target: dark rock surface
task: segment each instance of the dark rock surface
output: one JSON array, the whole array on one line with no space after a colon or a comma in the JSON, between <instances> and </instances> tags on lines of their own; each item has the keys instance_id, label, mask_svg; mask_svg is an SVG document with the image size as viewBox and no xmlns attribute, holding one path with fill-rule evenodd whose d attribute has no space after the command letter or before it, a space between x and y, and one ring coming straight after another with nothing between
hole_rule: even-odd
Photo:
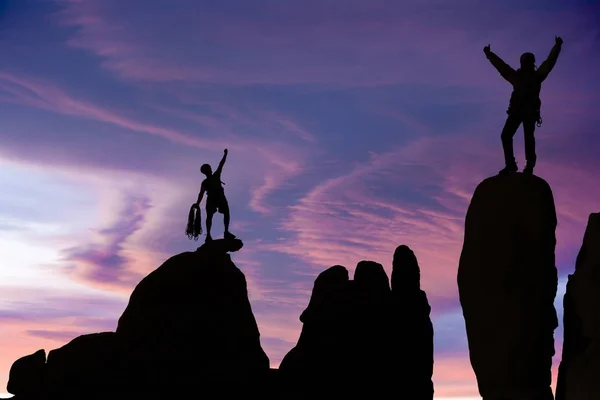
<instances>
[{"instance_id":1,"label":"dark rock surface","mask_svg":"<svg viewBox=\"0 0 600 400\"><path fill-rule=\"evenodd\" d=\"M280 366L281 374L291 381L289 385L298 391L297 398L311 397L315 394L352 398L368 394L369 398L410 396L411 399L433 400L433 328L429 317L430 309L425 293L419 289L419 268L413 253L407 246L399 246L394 258L391 289L388 277L382 265L372 261L360 261L356 267L353 280L349 280L348 272L345 267L337 265L322 272L315 281L311 298L308 306L301 316L303 327L298 343L284 358Z\"/></svg>"},{"instance_id":2,"label":"dark rock surface","mask_svg":"<svg viewBox=\"0 0 600 400\"><path fill-rule=\"evenodd\" d=\"M574 274L569 275L566 292L563 299L564 311L564 337L561 362L559 368L556 395L556 400L585 400L600 399L600 387L597 380L600 375L600 213L593 213L589 217L582 245L577 258Z\"/></svg>"},{"instance_id":3,"label":"dark rock surface","mask_svg":"<svg viewBox=\"0 0 600 400\"><path fill-rule=\"evenodd\" d=\"M24 397L29 397L38 395L45 382L45 374L46 354L44 349L40 349L34 353L23 357L15 361L11 367L9 374L9 380L7 384L7 389L10 393Z\"/></svg>"},{"instance_id":4,"label":"dark rock surface","mask_svg":"<svg viewBox=\"0 0 600 400\"><path fill-rule=\"evenodd\" d=\"M70 393L86 392L91 387L115 386L119 365L119 350L117 338L115 332L104 332L79 336L63 346L49 352L46 367L47 372L46 389L51 394L61 395L66 391Z\"/></svg>"},{"instance_id":5,"label":"dark rock surface","mask_svg":"<svg viewBox=\"0 0 600 400\"><path fill-rule=\"evenodd\" d=\"M541 178L517 173L506 176L501 175L486 179L476 189L466 215L464 242L458 269L458 283L460 299L466 324L471 364L476 375L480 394L485 399L552 399L551 384L551 365L554 352L554 331L558 323L553 303L557 288L557 270L555 264L555 230L557 224L553 196L549 185Z\"/></svg>"},{"instance_id":6,"label":"dark rock surface","mask_svg":"<svg viewBox=\"0 0 600 400\"><path fill-rule=\"evenodd\" d=\"M199 247L195 252L202 252L206 251L213 254L223 254L231 252L236 252L242 249L243 243L240 239L236 238L230 239L226 239L216 239L209 242L206 242Z\"/></svg>"},{"instance_id":7,"label":"dark rock surface","mask_svg":"<svg viewBox=\"0 0 600 400\"><path fill-rule=\"evenodd\" d=\"M315 281L312 294L308 305L300 317L303 328L297 344L284 358L281 363L279 369L288 376L295 376L299 382L317 382L326 377L333 371L346 371L349 367L349 352L352 342L348 334L351 328L350 309L348 305L350 298L348 271L344 266L336 265L322 272Z\"/></svg>"},{"instance_id":8,"label":"dark rock surface","mask_svg":"<svg viewBox=\"0 0 600 400\"><path fill-rule=\"evenodd\" d=\"M193 389L199 396L216 394L220 397L265 393L265 387L278 387L267 383L275 376L269 365L269 360L261 347L258 327L250 305L244 274L235 266L227 252L242 249L240 239L229 240L216 240L200 247L197 251L183 253L170 258L139 282L132 294L128 305L119 320L116 332L106 332L79 336L59 349L51 350L46 363L44 350L16 361L13 365L8 389L17 399L28 398L30 392L40 393L48 399L163 398L166 394L185 393Z\"/></svg>"},{"instance_id":9,"label":"dark rock surface","mask_svg":"<svg viewBox=\"0 0 600 400\"><path fill-rule=\"evenodd\" d=\"M434 329L430 317L431 309L426 294L420 287L420 270L416 256L410 248L404 245L398 247L394 253L391 280L393 310L396 322L395 333L392 343L395 352L398 356L397 362L405 369L402 375L402 384L407 393L414 393L413 399L420 400L432 400L434 393L433 377L434 354Z\"/></svg>"},{"instance_id":10,"label":"dark rock surface","mask_svg":"<svg viewBox=\"0 0 600 400\"><path fill-rule=\"evenodd\" d=\"M164 376L168 381L177 371L184 376L194 367L194 374L247 374L257 371L269 370L269 361L260 344L260 336L248 297L245 277L224 251L220 241L214 241L194 252L182 253L169 259L142 280L133 291L128 305L118 322L116 333L126 350L122 363L137 371L145 370L147 374L144 379L155 383Z\"/></svg>"}]
</instances>

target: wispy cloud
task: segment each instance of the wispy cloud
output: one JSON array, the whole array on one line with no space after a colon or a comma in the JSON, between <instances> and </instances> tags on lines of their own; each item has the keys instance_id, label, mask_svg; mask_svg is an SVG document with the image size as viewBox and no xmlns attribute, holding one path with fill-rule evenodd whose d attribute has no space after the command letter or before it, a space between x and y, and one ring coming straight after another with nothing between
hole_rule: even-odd
<instances>
[{"instance_id":1,"label":"wispy cloud","mask_svg":"<svg viewBox=\"0 0 600 400\"><path fill-rule=\"evenodd\" d=\"M284 230L290 234L288 241L266 246L273 250L295 255L320 268L341 263L351 268L361 259L370 258L387 264L395 247L400 244L407 244L416 252L422 271L424 284L430 293L451 297L455 295L455 287L447 283L455 280L457 263L462 245L464 218L472 194L481 177L471 172L483 170L488 161L485 153L476 155L465 149L452 154L440 151L449 147L449 142L458 139L454 138L422 139L395 151L375 156L368 162L345 175L323 181L290 208L290 217L282 223ZM587 219L587 214L600 207L593 185L594 178L591 173L542 161L539 168L554 187L560 224L558 232L559 250L577 246L580 236L578 232ZM389 187L389 182L394 182L394 188Z\"/></svg>"},{"instance_id":2,"label":"wispy cloud","mask_svg":"<svg viewBox=\"0 0 600 400\"><path fill-rule=\"evenodd\" d=\"M449 2L441 1L436 5L405 1L402 8L390 1L379 1L367 4L355 2L342 7L331 1L324 5L313 1L280 5L266 0L251 8L235 0L217 5L200 2L185 1L186 11L161 9L163 18L159 20L146 18L152 7L144 3L145 13L139 13L140 3L132 2L126 6L112 1L59 1L64 7L58 18L64 24L78 28L69 41L71 46L93 52L103 60L104 66L128 80L161 82L178 81L236 84L283 84L324 83L356 86L418 83L469 84L487 79L476 62L481 56L482 41L506 41L519 37L519 32L509 32L505 25L516 27L542 23L524 6L515 17L516 10L488 4L484 7L468 1L452 3L453 18L448 18ZM565 8L543 12L545 19L571 33L577 25L582 28L585 17ZM202 51L183 49L175 44L183 41L195 43ZM538 29L527 34L541 43ZM176 20L178 29L171 27Z\"/></svg>"},{"instance_id":3,"label":"wispy cloud","mask_svg":"<svg viewBox=\"0 0 600 400\"><path fill-rule=\"evenodd\" d=\"M250 205L255 212L270 214L267 198L285 182L303 171L302 163L309 159L309 148L287 144L288 134L310 144L315 141L314 136L289 117L267 109L255 109L243 114L230 107L211 103L211 113L204 115L197 110L193 112L175 108L157 107L159 111L170 113L185 119L191 119L202 128L202 134L189 134L170 128L139 122L82 100L75 99L58 87L50 83L29 77L25 78L5 73L0 73L0 88L6 95L0 101L15 103L64 115L82 117L109 124L127 130L155 136L186 147L179 149L180 153L187 152L195 148L207 154L207 150L233 149L234 156L229 159L238 159L240 167L245 164L253 167L247 170L246 179L250 178L256 185L251 191ZM31 148L30 141L24 142L21 134L11 141L17 141L27 146L27 152L31 157L44 159L50 156L55 160L58 152L49 152L47 148L36 149L35 143ZM77 152L65 152L64 158L68 162L77 163L89 156L98 157L93 153L98 152L105 157L106 151L101 148L96 149L90 148L77 159ZM130 140L125 136L114 135L113 143ZM131 148L129 158L141 158L134 148ZM251 136L244 135L243 131L250 129L260 134ZM114 151L112 143L100 143L100 145ZM190 172L197 169L195 160L191 160ZM164 165L157 152L156 161L159 165ZM180 159L173 162L180 167L185 167ZM73 147L74 143L70 141L63 144L68 147ZM174 155L174 151L166 153L171 159ZM144 145L148 150L155 151L152 146ZM139 160L143 165L148 163L144 160ZM36 134L44 136L44 131ZM46 154L40 157L39 151Z\"/></svg>"},{"instance_id":4,"label":"wispy cloud","mask_svg":"<svg viewBox=\"0 0 600 400\"><path fill-rule=\"evenodd\" d=\"M19 77L6 73L0 73L0 89L5 93L1 99L5 102L12 102L64 114L89 118L114 125L137 132L158 136L177 143L197 147L211 147L217 144L212 141L204 140L169 129L138 122L127 118L116 113L81 100L74 99L62 90L51 83Z\"/></svg>"},{"instance_id":5,"label":"wispy cloud","mask_svg":"<svg viewBox=\"0 0 600 400\"><path fill-rule=\"evenodd\" d=\"M127 257L125 245L128 238L143 227L145 214L152 206L148 198L132 195L127 198L124 208L118 213L116 222L111 226L97 231L97 242L86 246L79 246L63 250L64 256L63 261L68 264L67 270L68 274L93 284L102 285L118 286L126 282L128 289L131 285L131 277L128 273L128 264L134 261ZM139 276L134 275L133 282L139 281Z\"/></svg>"},{"instance_id":6,"label":"wispy cloud","mask_svg":"<svg viewBox=\"0 0 600 400\"><path fill-rule=\"evenodd\" d=\"M382 155L373 155L371 161L342 176L325 181L315 187L295 205L290 207L290 217L283 224L284 229L291 234L289 242L273 245L271 249L293 254L316 266L343 264L352 269L361 259L374 259L388 266L396 245L405 244L414 249L419 260L426 288L439 295L451 295L455 290L446 283L455 276L457 259L460 252L460 244L464 214L468 205L468 199L457 194L456 185L466 193L477 184L477 180L454 172L450 181L442 171L447 168L440 159L437 164L428 164L432 161L431 154L437 146L444 147L445 143L424 139L404 148ZM394 182L394 188L387 187L389 182ZM454 191L446 190L450 186Z\"/></svg>"},{"instance_id":7,"label":"wispy cloud","mask_svg":"<svg viewBox=\"0 0 600 400\"><path fill-rule=\"evenodd\" d=\"M380 261L390 273L393 250L400 244L411 246L418 258L436 329L436 394L440 396L475 396L475 379L468 362L455 282L466 210L476 184L502 167L500 136L510 89L485 58L481 49L487 44L513 66L523 51L533 51L540 60L549 52L555 34L565 38L563 54L542 92L544 125L536 133L539 162L535 172L552 185L558 211L557 260L562 276L572 267L589 213L600 209L596 180L598 137L598 6L581 2L538 1L476 2L469 0L402 1L316 0L297 2L223 0L219 2L181 0L175 8L163 0L58 0L33 7L16 6L2 27L3 58L0 62L0 160L0 247L6 286L0 292L0 347L6 350L0 358L0 381L5 380L12 360L41 348L56 348L74 335L112 329L137 281L172 255L198 246L183 235L186 215L202 178L197 169L203 163L217 164L225 147L230 151L223 178L232 213L232 230L244 240L245 248L231 256L247 277L249 294L265 348L275 367L297 340L301 327L298 317L308 302L316 274L336 263L352 270L360 259ZM514 138L517 158L523 160L522 132ZM218 214L215 229L223 222Z\"/></svg>"},{"instance_id":8,"label":"wispy cloud","mask_svg":"<svg viewBox=\"0 0 600 400\"><path fill-rule=\"evenodd\" d=\"M4 350L0 362L0 381L6 384L11 364L17 359L25 355L30 354L42 348L48 352L62 346L79 335L105 331L115 331L118 317L122 312L127 302L126 298L97 292L95 293L67 290L63 288L54 288L32 289L28 287L12 287L2 286L0 290L0 323L3 328L0 332L0 347Z\"/></svg>"}]
</instances>

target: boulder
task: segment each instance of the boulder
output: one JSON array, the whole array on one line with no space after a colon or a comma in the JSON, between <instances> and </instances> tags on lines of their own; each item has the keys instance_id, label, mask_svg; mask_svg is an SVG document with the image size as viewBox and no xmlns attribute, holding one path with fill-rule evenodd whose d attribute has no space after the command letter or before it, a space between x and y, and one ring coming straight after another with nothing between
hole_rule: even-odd
<instances>
[{"instance_id":1,"label":"boulder","mask_svg":"<svg viewBox=\"0 0 600 400\"><path fill-rule=\"evenodd\" d=\"M470 360L476 376L480 395L485 399L552 399L551 384L551 368L554 351L554 331L558 323L553 303L557 288L557 270L555 264L555 231L557 223L553 196L549 185L537 176L516 173L506 176L500 175L486 179L477 186L466 215L464 241L458 269L458 281L459 295L466 326Z\"/></svg>"},{"instance_id":2,"label":"boulder","mask_svg":"<svg viewBox=\"0 0 600 400\"><path fill-rule=\"evenodd\" d=\"M7 386L7 391L12 394L21 397L32 397L43 391L44 387L46 367L46 354L44 349L40 349L34 353L20 358L12 364L9 374L9 380Z\"/></svg>"},{"instance_id":3,"label":"boulder","mask_svg":"<svg viewBox=\"0 0 600 400\"><path fill-rule=\"evenodd\" d=\"M269 361L260 344L260 336L248 297L247 286L244 274L236 267L227 251L240 248L241 241L235 239L210 241L195 252L183 253L170 258L141 281L134 290L125 311L119 319L116 333L126 350L122 364L139 374L138 379L158 385L163 381L166 386L174 385L177 380L189 381L190 377L202 376L218 380L269 372Z\"/></svg>"}]
</instances>

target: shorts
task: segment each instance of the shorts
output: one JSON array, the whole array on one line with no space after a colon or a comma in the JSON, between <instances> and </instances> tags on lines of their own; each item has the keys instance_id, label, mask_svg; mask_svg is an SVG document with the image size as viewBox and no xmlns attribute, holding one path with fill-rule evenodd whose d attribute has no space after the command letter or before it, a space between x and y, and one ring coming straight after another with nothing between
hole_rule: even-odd
<instances>
[{"instance_id":1,"label":"shorts","mask_svg":"<svg viewBox=\"0 0 600 400\"><path fill-rule=\"evenodd\" d=\"M207 214L213 214L216 212L224 213L228 208L228 204L226 199L223 195L223 197L211 198L209 197L207 198L206 209Z\"/></svg>"}]
</instances>

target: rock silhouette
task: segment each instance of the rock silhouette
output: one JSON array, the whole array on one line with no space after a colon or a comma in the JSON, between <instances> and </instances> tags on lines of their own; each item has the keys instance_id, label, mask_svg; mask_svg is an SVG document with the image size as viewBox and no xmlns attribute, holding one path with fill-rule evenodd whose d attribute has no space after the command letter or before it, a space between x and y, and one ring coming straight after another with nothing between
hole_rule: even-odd
<instances>
[{"instance_id":1,"label":"rock silhouette","mask_svg":"<svg viewBox=\"0 0 600 400\"><path fill-rule=\"evenodd\" d=\"M466 214L464 241L458 269L458 287L468 337L470 360L476 376L480 395L485 399L552 399L551 384L551 366L554 349L553 333L558 324L553 303L557 288L557 270L555 266L555 231L557 223L553 197L550 187L543 179L532 175L518 173L487 178L476 189Z\"/></svg>"},{"instance_id":2,"label":"rock silhouette","mask_svg":"<svg viewBox=\"0 0 600 400\"><path fill-rule=\"evenodd\" d=\"M299 398L305 398L314 394L356 397L359 393L368 393L371 398L375 396L404 396L410 392L412 399L433 399L432 373L433 369L433 328L429 317L430 309L425 293L419 288L419 270L416 258L407 246L399 246L394 257L391 290L388 277L382 265L372 261L360 261L355 270L354 279L350 281L347 269L339 265L331 267L320 274L315 281L309 304L300 317L303 327L297 344L284 358L279 368L282 374L290 381L290 385L298 390ZM349 386L344 383L350 376L355 377Z\"/></svg>"},{"instance_id":3,"label":"rock silhouette","mask_svg":"<svg viewBox=\"0 0 600 400\"><path fill-rule=\"evenodd\" d=\"M353 304L350 336L353 336L352 357L349 364L356 375L358 372L361 377L360 382L354 383L354 389L371 395L382 394L390 391L385 385L375 386L375 382L382 380L386 381L397 375L392 373L396 354L392 350L391 345L395 339L394 335L395 319L391 302L391 291L388 277L382 265L372 261L360 261L355 269L352 292Z\"/></svg>"},{"instance_id":4,"label":"rock silhouette","mask_svg":"<svg viewBox=\"0 0 600 400\"><path fill-rule=\"evenodd\" d=\"M46 354L44 349L40 349L34 353L20 358L13 363L9 373L9 380L7 386L7 390L11 393L24 398L34 398L39 396L45 381Z\"/></svg>"},{"instance_id":5,"label":"rock silhouette","mask_svg":"<svg viewBox=\"0 0 600 400\"><path fill-rule=\"evenodd\" d=\"M600 398L600 389L598 385L598 377L600 373L600 300L600 213L593 213L589 217L582 245L577 258L574 274L569 275L566 293L563 300L564 308L564 338L561 363L559 369L556 393L556 400L588 400Z\"/></svg>"},{"instance_id":6,"label":"rock silhouette","mask_svg":"<svg viewBox=\"0 0 600 400\"><path fill-rule=\"evenodd\" d=\"M59 349L50 351L46 362L43 350L18 360L13 365L8 390L18 398L27 398L31 392L42 393L50 399L79 398L113 398L120 395L124 398L155 395L159 397L176 392L193 390L197 393L213 392L225 397L238 393L254 393L253 385L264 387L264 380L270 377L269 360L261 347L259 331L249 302L245 277L232 261L227 251L237 251L243 246L239 239L224 239L206 243L194 252L186 252L172 257L138 283L118 323L116 331L79 336Z\"/></svg>"},{"instance_id":7,"label":"rock silhouette","mask_svg":"<svg viewBox=\"0 0 600 400\"><path fill-rule=\"evenodd\" d=\"M144 278L133 291L128 305L118 322L116 332L127 351L123 363L138 371L144 370L147 374L142 380L156 384L157 379L172 379L173 375L181 377L187 374L191 364L197 373L214 375L223 374L251 374L256 371L269 370L269 361L260 344L259 332L248 298L245 277L219 245L215 246L208 242L197 251L179 254L166 261L157 269ZM217 244L240 243L235 240L214 241Z\"/></svg>"},{"instance_id":8,"label":"rock silhouette","mask_svg":"<svg viewBox=\"0 0 600 400\"><path fill-rule=\"evenodd\" d=\"M118 340L114 332L105 332L101 333L89 334L80 336L63 346L49 352L46 367L46 377L45 388L47 393L53 397L59 397L67 393L71 395L81 394L83 398L90 388L98 388L106 385L113 386L117 389L117 382L121 379L119 375L120 351Z\"/></svg>"},{"instance_id":9,"label":"rock silhouette","mask_svg":"<svg viewBox=\"0 0 600 400\"><path fill-rule=\"evenodd\" d=\"M409 247L402 245L395 250L391 278L393 309L396 316L395 320L397 324L393 344L397 353L402 355L401 363L404 367L404 372L402 373L403 385L407 393L413 393L412 399L432 399L434 394L434 387L432 379L434 360L434 346L433 341L434 331L430 316L431 309L425 292L420 289L420 270L416 256Z\"/></svg>"},{"instance_id":10,"label":"rock silhouette","mask_svg":"<svg viewBox=\"0 0 600 400\"><path fill-rule=\"evenodd\" d=\"M351 323L350 290L348 272L345 267L337 265L327 269L319 275L315 281L312 294L307 307L300 317L303 327L296 346L289 351L281 362L279 369L289 382L289 386L294 388L299 393L312 389L322 391L333 391L327 383L332 375L343 374L350 371L350 350L352 346L352 339L348 334L352 328Z\"/></svg>"}]
</instances>

